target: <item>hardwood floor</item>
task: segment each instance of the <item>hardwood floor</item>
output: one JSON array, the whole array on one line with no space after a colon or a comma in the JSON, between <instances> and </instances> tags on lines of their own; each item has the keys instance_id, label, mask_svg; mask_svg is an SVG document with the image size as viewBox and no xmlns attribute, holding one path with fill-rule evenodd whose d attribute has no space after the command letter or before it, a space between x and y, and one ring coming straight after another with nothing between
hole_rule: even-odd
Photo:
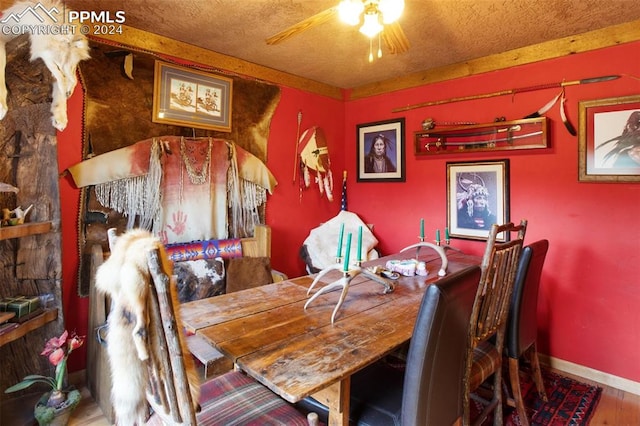
<instances>
[{"instance_id":1,"label":"hardwood floor","mask_svg":"<svg viewBox=\"0 0 640 426\"><path fill-rule=\"evenodd\" d=\"M591 426L601 426L605 425L618 426L635 426L640 425L640 396L603 385L599 385L603 388L602 396L590 423ZM110 425L99 407L95 402L86 388L83 388L83 399L72 415L68 426L106 426ZM12 407L3 407L0 419L0 425L7 426L32 426L34 423L29 410L12 405ZM599 384L579 377L574 378L588 383ZM34 403L29 401L23 401L23 405L30 407ZM568 375L562 371L562 375Z\"/></svg>"}]
</instances>

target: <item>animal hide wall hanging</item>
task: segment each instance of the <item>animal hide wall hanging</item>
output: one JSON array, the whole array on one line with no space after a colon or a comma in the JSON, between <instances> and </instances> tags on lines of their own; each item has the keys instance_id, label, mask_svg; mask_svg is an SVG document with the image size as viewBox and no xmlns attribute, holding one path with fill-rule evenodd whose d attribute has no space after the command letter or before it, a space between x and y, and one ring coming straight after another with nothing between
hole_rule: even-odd
<instances>
[{"instance_id":1,"label":"animal hide wall hanging","mask_svg":"<svg viewBox=\"0 0 640 426\"><path fill-rule=\"evenodd\" d=\"M15 38L26 29L31 29L29 33L31 60L41 59L54 77L52 86L51 121L54 127L61 131L65 129L68 121L67 117L66 100L73 92L77 83L76 72L79 61L89 59L89 49L86 37L61 26L58 31L52 31L64 17L60 14L64 9L58 1L41 0L18 2L1 12L0 16L5 17L0 24L0 79L0 120L6 115L8 109L7 100L7 93L5 83L6 43ZM37 31L45 26L51 31Z\"/></svg>"},{"instance_id":2,"label":"animal hide wall hanging","mask_svg":"<svg viewBox=\"0 0 640 426\"><path fill-rule=\"evenodd\" d=\"M229 140L266 163L267 144L271 119L280 99L280 90L277 86L233 75L232 119L233 127L230 133L180 127L152 122L152 112L154 84L154 64L157 59L207 72L222 74L217 69L127 47L90 41L91 59L80 64L81 81L85 91L83 145L83 160L134 144L140 141L159 136L212 137ZM116 227L120 233L126 228L127 219L115 211L104 207L97 201L93 187L83 188L78 224L79 228L80 264L78 292L79 296L89 296L90 251L93 244L100 244L106 252L108 248L106 237L108 228ZM131 79L125 71L125 63L133 65ZM264 223L264 203L259 212L261 222Z\"/></svg>"}]
</instances>

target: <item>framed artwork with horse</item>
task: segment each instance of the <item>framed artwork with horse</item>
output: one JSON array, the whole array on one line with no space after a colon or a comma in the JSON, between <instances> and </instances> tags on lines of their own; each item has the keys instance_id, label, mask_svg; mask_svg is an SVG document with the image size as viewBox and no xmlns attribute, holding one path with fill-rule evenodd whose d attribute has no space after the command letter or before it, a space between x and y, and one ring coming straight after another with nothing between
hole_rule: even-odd
<instances>
[{"instance_id":1,"label":"framed artwork with horse","mask_svg":"<svg viewBox=\"0 0 640 426\"><path fill-rule=\"evenodd\" d=\"M173 65L160 61L156 61L154 78L153 113L153 122L172 124L180 126L231 132L232 110L231 112L233 79Z\"/></svg>"}]
</instances>

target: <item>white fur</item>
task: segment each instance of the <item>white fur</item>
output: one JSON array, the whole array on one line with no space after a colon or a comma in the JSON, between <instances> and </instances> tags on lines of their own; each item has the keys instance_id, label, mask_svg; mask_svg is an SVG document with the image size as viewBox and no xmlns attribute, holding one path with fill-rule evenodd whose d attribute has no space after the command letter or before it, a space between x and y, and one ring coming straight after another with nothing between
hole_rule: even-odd
<instances>
[{"instance_id":1,"label":"white fur","mask_svg":"<svg viewBox=\"0 0 640 426\"><path fill-rule=\"evenodd\" d=\"M148 381L147 367L145 361L150 357L146 348L148 321L146 302L148 295L149 272L147 264L147 252L161 244L147 232L140 230L133 230L119 236L109 258L98 268L96 275L96 288L111 297L112 309L108 317L109 329L107 340L107 350L111 367L112 383L111 397L118 426L143 425L147 416L146 389Z\"/></svg>"},{"instance_id":2,"label":"white fur","mask_svg":"<svg viewBox=\"0 0 640 426\"><path fill-rule=\"evenodd\" d=\"M40 34L36 33L29 33L31 49L31 61L41 58L55 79L52 92L53 99L51 109L53 126L61 131L65 129L67 125L66 99L72 94L77 84L76 71L79 62L90 58L88 42L85 36L71 33L65 34ZM7 98L7 92L5 80L6 56L6 43L17 36L10 34L5 34L0 30L0 120L8 113ZM2 20L12 13L17 14L22 12L29 7L34 7L39 3L50 11L53 6L62 12L62 5L56 0L43 0L39 2L33 1L19 2L2 12ZM21 27L29 25L58 25L48 18L44 23L40 22L35 15L28 13L21 18L19 23L11 21L0 25L17 25ZM43 12L38 16L45 17ZM56 15L62 17L62 13Z\"/></svg>"},{"instance_id":3,"label":"white fur","mask_svg":"<svg viewBox=\"0 0 640 426\"><path fill-rule=\"evenodd\" d=\"M147 252L157 248L161 250L164 269L171 276L171 265L166 256L161 242L147 231L134 228L117 237L110 256L98 269L96 275L96 286L97 290L110 296L112 307L108 320L109 326L107 345L112 377L111 397L118 426L144 425L147 415L146 391L148 386L149 333L154 333L160 324L150 326L147 305L151 280L148 264ZM191 384L192 399L196 406L199 398L199 385L196 378L197 374L184 339L180 336L185 365ZM171 295L174 306L178 307L176 285L171 285ZM177 308L174 313L178 324L178 330L183 330Z\"/></svg>"}]
</instances>

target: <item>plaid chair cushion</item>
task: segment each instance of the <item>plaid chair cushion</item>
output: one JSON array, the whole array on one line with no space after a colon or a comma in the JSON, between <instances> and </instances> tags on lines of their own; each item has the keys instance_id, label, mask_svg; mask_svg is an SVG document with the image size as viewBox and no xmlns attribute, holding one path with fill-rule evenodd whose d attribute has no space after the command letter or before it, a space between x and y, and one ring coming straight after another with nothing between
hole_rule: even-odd
<instances>
[{"instance_id":1,"label":"plaid chair cushion","mask_svg":"<svg viewBox=\"0 0 640 426\"><path fill-rule=\"evenodd\" d=\"M470 389L473 390L477 389L489 376L501 366L502 358L496 349L494 345L487 341L486 341L479 344L474 350L473 364L471 369L470 380Z\"/></svg>"},{"instance_id":2,"label":"plaid chair cushion","mask_svg":"<svg viewBox=\"0 0 640 426\"><path fill-rule=\"evenodd\" d=\"M232 371L202 383L200 400L201 410L197 415L197 425L203 426L309 426L306 416L297 410L290 404L276 395L267 388L241 372ZM159 416L153 415L146 424L146 426L159 426L163 424Z\"/></svg>"},{"instance_id":3,"label":"plaid chair cushion","mask_svg":"<svg viewBox=\"0 0 640 426\"><path fill-rule=\"evenodd\" d=\"M201 388L201 412L197 414L198 425L212 425L229 426L233 425L256 426L292 426L296 425L307 426L308 422L305 415L298 411L291 405L264 386L241 372L231 371L204 383Z\"/></svg>"}]
</instances>

